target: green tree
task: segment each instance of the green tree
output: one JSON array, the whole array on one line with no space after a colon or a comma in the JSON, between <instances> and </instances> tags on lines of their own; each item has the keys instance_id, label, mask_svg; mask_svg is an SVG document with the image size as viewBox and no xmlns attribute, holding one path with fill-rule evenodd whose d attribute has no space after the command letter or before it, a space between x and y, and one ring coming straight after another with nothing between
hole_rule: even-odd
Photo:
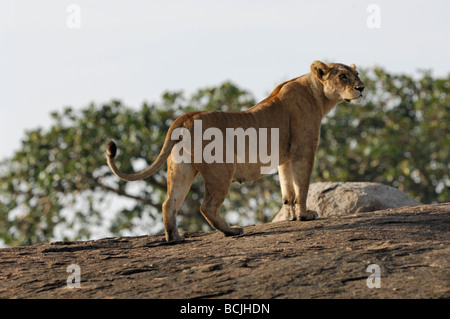
<instances>
[{"instance_id":1,"label":"green tree","mask_svg":"<svg viewBox=\"0 0 450 319\"><path fill-rule=\"evenodd\" d=\"M114 139L119 145L118 164L122 170L130 172L142 169L155 160L163 144L166 132L175 118L187 112L200 109L239 110L256 104L252 95L231 83L227 82L217 87L202 89L188 99L180 92L165 92L161 102L152 104L144 103L140 109L127 108L118 100L99 106L92 104L78 112L67 106L62 112L52 112L53 125L46 131L39 129L27 132L20 150L13 157L2 162L0 166L0 237L8 245L23 245L46 241L56 238L76 240L90 238L99 229L107 229L109 235L127 235L139 232L162 232L161 206L166 196L166 174L165 167L145 181L127 183L114 177L106 165L104 150L109 139ZM228 210L234 212L234 221L246 207L250 207L261 220L267 220L270 214L263 204L268 193L267 182L259 181L239 189L233 188L224 206ZM203 181L197 177L180 212L180 227L186 230L208 229L208 225L199 212L200 201L203 197ZM248 196L256 198L256 204L247 200ZM270 188L276 198L276 188Z\"/></svg>"},{"instance_id":2,"label":"green tree","mask_svg":"<svg viewBox=\"0 0 450 319\"><path fill-rule=\"evenodd\" d=\"M450 201L450 181L449 177L450 163L450 75L446 78L433 78L429 72L422 72L419 78L415 79L406 75L393 75L378 67L372 70L366 70L362 76L366 87L364 103L360 106L344 103L335 108L325 121L321 131L321 140L316 158L314 174L315 181L369 181L383 183L396 187L424 203Z\"/></svg>"},{"instance_id":3,"label":"green tree","mask_svg":"<svg viewBox=\"0 0 450 319\"><path fill-rule=\"evenodd\" d=\"M228 81L216 87L201 89L188 98L183 92L166 92L159 103L145 103L139 108L130 108L117 101L99 105L92 104L80 111L67 107L63 111L51 113L53 124L48 130L38 129L26 132L21 149L11 157L0 163L0 239L8 245L24 245L56 239L78 240L91 238L102 230L102 235L118 236L162 232L161 206L166 196L166 175L165 166L146 181L127 183L114 177L106 165L104 154L106 144L112 137L117 143L120 151L116 159L121 170L129 172L140 170L150 164L158 155L169 126L175 118L190 111L219 109L225 111L242 110L255 104L253 95ZM312 181L373 181L395 186L425 203L449 201L450 135L448 124L450 120L450 78L434 78L426 71L417 79L404 75L392 75L379 67L361 73L367 89L363 105L341 104L324 120ZM222 209L228 222L242 225L269 221L282 205L277 174L247 184L233 185ZM194 182L179 214L179 226L184 230L205 230L210 228L198 211L203 195L203 181L199 176Z\"/></svg>"}]
</instances>

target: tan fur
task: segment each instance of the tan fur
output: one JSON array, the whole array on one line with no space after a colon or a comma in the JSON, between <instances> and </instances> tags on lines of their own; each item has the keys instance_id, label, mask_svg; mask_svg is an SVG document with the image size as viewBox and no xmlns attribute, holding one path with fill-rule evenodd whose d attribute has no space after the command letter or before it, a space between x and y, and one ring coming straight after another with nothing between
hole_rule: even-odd
<instances>
[{"instance_id":1,"label":"tan fur","mask_svg":"<svg viewBox=\"0 0 450 319\"><path fill-rule=\"evenodd\" d=\"M291 220L310 220L318 218L318 213L306 209L306 201L315 154L319 140L321 120L335 105L345 100L353 102L362 96L363 85L354 65L349 66L333 63L325 64L319 61L313 61L310 73L283 83L275 88L269 97L250 109L240 112L229 112L209 111L188 113L176 119L169 129L162 150L155 162L142 172L135 174L124 174L117 169L114 162L116 147L112 141L108 144L106 153L108 165L118 177L128 181L145 179L153 174L167 161L168 168L167 177L168 194L163 206L163 218L167 242L184 240L176 228L176 215L198 171L202 175L205 183L205 196L201 206L201 213L214 228L220 230L226 235L238 235L243 233L242 228L228 226L218 211L228 193L231 182L247 182L262 177L260 168L267 165L260 162L254 163L204 163L175 163L171 154L172 149L179 140L171 140L171 135L174 129L184 127L192 133L194 120L202 120L203 131L207 128L217 128L225 134L226 128L263 128L279 128L279 164L278 168L284 209ZM248 159L248 145L246 145L246 153ZM210 141L203 141L203 147ZM190 155L193 160L194 151Z\"/></svg>"}]
</instances>

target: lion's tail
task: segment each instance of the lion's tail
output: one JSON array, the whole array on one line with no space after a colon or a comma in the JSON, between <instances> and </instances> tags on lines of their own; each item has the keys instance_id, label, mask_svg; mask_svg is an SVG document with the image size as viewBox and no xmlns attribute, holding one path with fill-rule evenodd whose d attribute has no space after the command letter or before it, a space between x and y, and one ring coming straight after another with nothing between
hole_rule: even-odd
<instances>
[{"instance_id":1,"label":"lion's tail","mask_svg":"<svg viewBox=\"0 0 450 319\"><path fill-rule=\"evenodd\" d=\"M114 159L117 151L117 146L112 140L107 144L106 151L107 163L110 168L115 175L120 178L126 181L136 181L148 178L158 171L161 167L166 161L169 156L174 145L180 141L178 140L172 140L171 137L172 132L175 128L180 127L183 123L185 119L179 118L170 127L166 136L164 144L156 160L149 167L142 171L138 173L132 174L127 174L122 172L116 167Z\"/></svg>"}]
</instances>

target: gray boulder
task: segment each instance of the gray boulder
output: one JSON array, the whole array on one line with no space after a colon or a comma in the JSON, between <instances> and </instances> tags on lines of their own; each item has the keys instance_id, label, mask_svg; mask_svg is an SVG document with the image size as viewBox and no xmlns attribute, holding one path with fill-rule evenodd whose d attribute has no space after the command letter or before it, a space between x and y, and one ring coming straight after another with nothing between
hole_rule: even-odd
<instances>
[{"instance_id":1,"label":"gray boulder","mask_svg":"<svg viewBox=\"0 0 450 319\"><path fill-rule=\"evenodd\" d=\"M406 206L416 206L422 204L396 188L378 183L360 182L323 182L310 184L307 201L307 208L316 211L320 217L325 217L347 215L401 207ZM283 208L274 218L272 222L286 220Z\"/></svg>"}]
</instances>

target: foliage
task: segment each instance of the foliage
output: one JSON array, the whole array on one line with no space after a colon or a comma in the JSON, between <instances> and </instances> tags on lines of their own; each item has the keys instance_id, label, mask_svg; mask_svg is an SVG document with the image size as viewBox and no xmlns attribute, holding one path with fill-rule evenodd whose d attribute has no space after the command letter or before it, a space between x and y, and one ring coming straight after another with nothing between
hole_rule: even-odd
<instances>
[{"instance_id":1,"label":"foliage","mask_svg":"<svg viewBox=\"0 0 450 319\"><path fill-rule=\"evenodd\" d=\"M138 110L125 106L118 100L99 106L91 105L79 111L67 107L61 113L55 112L51 114L54 123L47 132L40 129L27 132L20 151L0 165L0 237L7 245L28 244L50 240L54 238L78 240L90 238L99 229L107 229L107 235L126 235L144 233L151 229L155 232L162 231L161 207L166 194L166 174L165 167L144 181L129 184L114 177L106 165L104 154L105 146L109 139L114 139L119 147L117 162L121 170L130 172L142 169L150 164L158 155L168 129L173 120L184 113L199 109L239 110L256 103L252 96L231 83L225 83L218 87L199 90L190 100L186 99L182 92L164 92L161 103L145 104ZM198 211L203 192L203 181L197 177L180 212L180 227L187 230L196 230L209 228ZM261 180L240 189L234 188L224 205L228 211L241 212L247 205L247 195L258 198L267 193L267 182ZM259 199L259 208L261 212L266 210ZM276 188L271 190L276 193Z\"/></svg>"},{"instance_id":2,"label":"foliage","mask_svg":"<svg viewBox=\"0 0 450 319\"><path fill-rule=\"evenodd\" d=\"M314 175L316 181L367 181L383 183L394 186L425 203L450 201L450 178L449 174L450 166L450 97L450 76L443 79L434 79L429 72L422 72L421 77L416 79L406 75L393 75L379 68L364 72L363 79L366 87L364 104L360 106L345 103L338 106L326 120L321 131L321 140L316 159Z\"/></svg>"},{"instance_id":3,"label":"foliage","mask_svg":"<svg viewBox=\"0 0 450 319\"><path fill-rule=\"evenodd\" d=\"M166 92L159 103L145 103L138 109L125 106L119 100L97 106L93 104L79 111L67 106L62 112L52 112L53 125L47 130L39 129L26 132L21 149L0 164L0 238L6 245L24 245L56 239L78 240L90 238L99 234L117 236L161 232L162 228L161 206L166 194L166 174L165 167L145 181L126 183L114 177L105 163L104 148L109 139L115 139L119 148L117 162L120 169L127 172L137 171L149 165L158 155L168 128L175 118L189 111L215 109L226 111L241 110L256 104L251 94L231 83L226 82L218 86L199 90L188 99L183 92ZM324 121L313 177L314 181L371 181L393 185L424 202L449 201L450 105L449 90L450 78L436 79L425 71L418 80L405 75L393 75L376 67L363 73L367 96L363 105L340 104ZM278 210L281 201L277 174L251 183L233 186L224 204L223 210L229 222L243 224L269 221ZM203 182L199 176L194 183L179 214L179 225L184 230L208 229L207 224L198 211L203 194Z\"/></svg>"}]
</instances>

